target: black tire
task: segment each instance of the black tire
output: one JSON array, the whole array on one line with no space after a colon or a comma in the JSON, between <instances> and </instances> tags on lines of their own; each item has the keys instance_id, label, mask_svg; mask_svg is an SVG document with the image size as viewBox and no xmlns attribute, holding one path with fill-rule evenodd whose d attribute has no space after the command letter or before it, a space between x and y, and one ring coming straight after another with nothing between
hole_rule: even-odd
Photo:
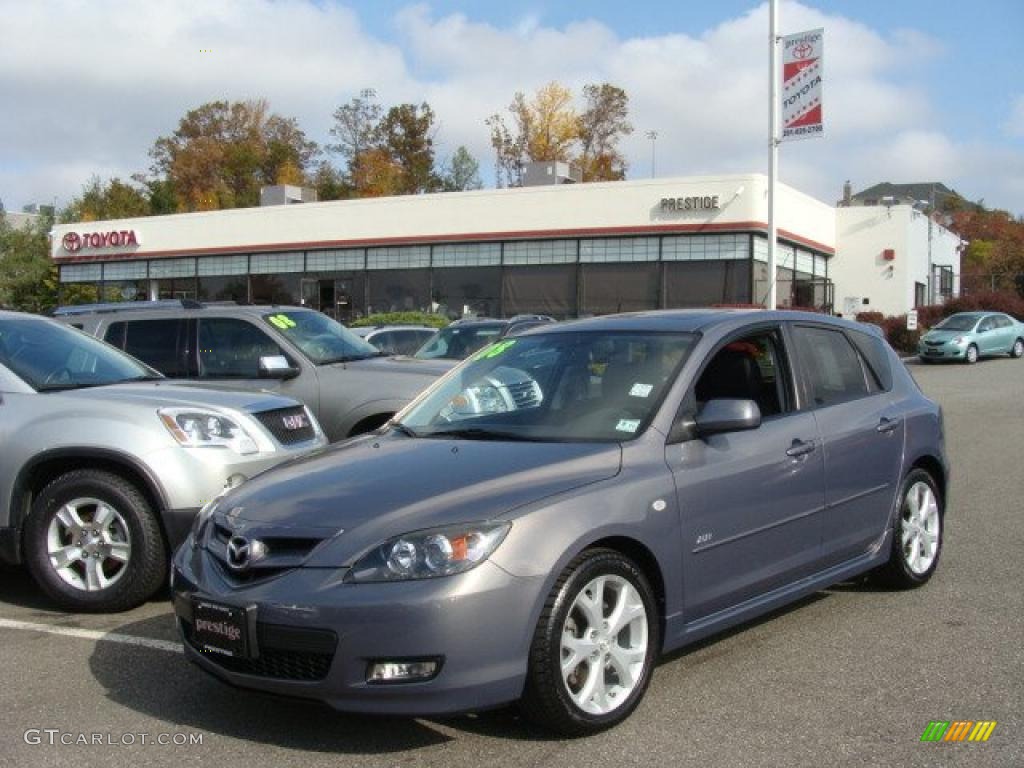
<instances>
[{"instance_id":1,"label":"black tire","mask_svg":"<svg viewBox=\"0 0 1024 768\"><path fill-rule=\"evenodd\" d=\"M134 484L115 474L100 470L84 469L69 472L50 482L35 499L24 529L24 544L28 569L43 591L64 608L81 612L116 612L131 609L146 601L162 586L167 573L168 559L160 528L148 501ZM48 553L48 539L50 524L67 502L84 498L96 499L116 509L127 529L130 552L123 566L124 572L107 587L91 591L72 585L61 578Z\"/></svg>"},{"instance_id":2,"label":"black tire","mask_svg":"<svg viewBox=\"0 0 1024 768\"><path fill-rule=\"evenodd\" d=\"M967 349L964 360L966 364L971 365L977 363L979 356L979 351L976 345L972 344Z\"/></svg>"},{"instance_id":3,"label":"black tire","mask_svg":"<svg viewBox=\"0 0 1024 768\"><path fill-rule=\"evenodd\" d=\"M1024 339L1019 338L1015 340L1010 353L1012 358L1021 358L1024 354Z\"/></svg>"},{"instance_id":4,"label":"black tire","mask_svg":"<svg viewBox=\"0 0 1024 768\"><path fill-rule=\"evenodd\" d=\"M914 469L906 476L900 489L900 502L893 523L893 539L888 562L875 572L876 581L884 586L899 589L910 589L920 587L929 581L937 568L941 555L944 537L944 501L932 475L923 469ZM903 541L905 526L904 518L908 511L908 494L920 483L926 484L930 490L937 506L937 540L933 559L928 569L918 572L910 567Z\"/></svg>"},{"instance_id":5,"label":"black tire","mask_svg":"<svg viewBox=\"0 0 1024 768\"><path fill-rule=\"evenodd\" d=\"M656 599L647 579L635 563L618 552L605 549L592 549L582 553L567 566L554 585L541 613L531 646L526 686L519 707L524 716L542 728L567 736L584 736L609 728L625 720L638 705L648 687L661 646L661 622ZM561 674L561 640L566 621L577 597L594 579L603 575L617 576L627 581L638 593L645 609L647 622L647 647L642 669L635 686L626 698L611 711L601 715L587 713L573 702Z\"/></svg>"},{"instance_id":6,"label":"black tire","mask_svg":"<svg viewBox=\"0 0 1024 768\"><path fill-rule=\"evenodd\" d=\"M924 356L919 356L918 358L920 363L924 365L931 365L934 361Z\"/></svg>"}]
</instances>

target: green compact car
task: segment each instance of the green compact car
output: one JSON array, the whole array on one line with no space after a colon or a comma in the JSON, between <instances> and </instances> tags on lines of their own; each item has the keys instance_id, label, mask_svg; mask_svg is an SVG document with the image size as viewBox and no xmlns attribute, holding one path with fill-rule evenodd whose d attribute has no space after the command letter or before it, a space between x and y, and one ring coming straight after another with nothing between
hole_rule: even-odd
<instances>
[{"instance_id":1,"label":"green compact car","mask_svg":"<svg viewBox=\"0 0 1024 768\"><path fill-rule=\"evenodd\" d=\"M919 343L919 358L926 363L944 360L959 360L973 365L980 357L1007 354L1015 358L1024 357L1024 324L1005 314L992 312L967 312L950 315L922 336Z\"/></svg>"}]
</instances>

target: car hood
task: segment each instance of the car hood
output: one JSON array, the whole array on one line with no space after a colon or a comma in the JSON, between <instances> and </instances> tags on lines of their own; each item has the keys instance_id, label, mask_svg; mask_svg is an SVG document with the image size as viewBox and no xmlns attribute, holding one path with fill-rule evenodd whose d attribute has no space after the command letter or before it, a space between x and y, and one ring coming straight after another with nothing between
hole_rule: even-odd
<instances>
[{"instance_id":1,"label":"car hood","mask_svg":"<svg viewBox=\"0 0 1024 768\"><path fill-rule=\"evenodd\" d=\"M258 412L297 405L295 400L268 392L215 389L164 380L148 382L136 382L63 391L59 395L82 402L86 401L129 404L156 409L167 406L202 407L217 407L249 412Z\"/></svg>"},{"instance_id":2,"label":"car hood","mask_svg":"<svg viewBox=\"0 0 1024 768\"><path fill-rule=\"evenodd\" d=\"M215 514L219 522L255 538L288 528L319 531L323 536L334 536L315 550L307 566L336 567L347 565L369 548L393 536L442 525L493 519L525 504L617 475L622 462L619 444L507 442L404 437L397 435L367 435L283 466L255 478L222 499Z\"/></svg>"},{"instance_id":3,"label":"car hood","mask_svg":"<svg viewBox=\"0 0 1024 768\"><path fill-rule=\"evenodd\" d=\"M436 378L453 368L458 361L444 360L423 360L406 356L382 356L322 366L320 371L344 368L348 370L363 370L376 374L395 374Z\"/></svg>"},{"instance_id":4,"label":"car hood","mask_svg":"<svg viewBox=\"0 0 1024 768\"><path fill-rule=\"evenodd\" d=\"M970 331L954 331L939 329L932 329L925 334L922 338L931 341L948 341L958 336L968 336L973 333Z\"/></svg>"}]
</instances>

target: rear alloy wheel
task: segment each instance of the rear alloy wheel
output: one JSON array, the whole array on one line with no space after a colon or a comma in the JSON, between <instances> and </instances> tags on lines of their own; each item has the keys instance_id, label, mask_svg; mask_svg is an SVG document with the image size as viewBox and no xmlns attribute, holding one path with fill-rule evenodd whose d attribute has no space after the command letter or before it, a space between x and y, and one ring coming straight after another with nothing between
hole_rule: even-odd
<instances>
[{"instance_id":1,"label":"rear alloy wheel","mask_svg":"<svg viewBox=\"0 0 1024 768\"><path fill-rule=\"evenodd\" d=\"M902 501L894 523L893 545L889 562L881 568L878 575L890 586L901 588L914 588L922 585L930 579L938 564L942 546L944 516L941 498L931 474L923 470L915 468L907 477L902 487Z\"/></svg>"},{"instance_id":2,"label":"rear alloy wheel","mask_svg":"<svg viewBox=\"0 0 1024 768\"><path fill-rule=\"evenodd\" d=\"M521 704L524 714L543 727L571 736L587 735L620 723L635 709L648 686L660 645L660 623L654 594L643 573L631 560L612 550L590 550L571 563L553 589L538 624L531 650L527 685Z\"/></svg>"},{"instance_id":3,"label":"rear alloy wheel","mask_svg":"<svg viewBox=\"0 0 1024 768\"><path fill-rule=\"evenodd\" d=\"M63 607L79 611L120 611L135 607L153 595L163 582L167 567L167 558L159 527L146 499L133 484L112 473L96 470L76 470L59 477L46 486L37 497L25 526L25 546L29 570L42 589Z\"/></svg>"},{"instance_id":4,"label":"rear alloy wheel","mask_svg":"<svg viewBox=\"0 0 1024 768\"><path fill-rule=\"evenodd\" d=\"M965 360L967 364L975 364L979 358L979 354L977 346L972 343L966 350Z\"/></svg>"},{"instance_id":5,"label":"rear alloy wheel","mask_svg":"<svg viewBox=\"0 0 1024 768\"><path fill-rule=\"evenodd\" d=\"M1011 356L1014 358L1021 358L1024 354L1024 340L1020 339L1016 339L1011 349Z\"/></svg>"}]
</instances>

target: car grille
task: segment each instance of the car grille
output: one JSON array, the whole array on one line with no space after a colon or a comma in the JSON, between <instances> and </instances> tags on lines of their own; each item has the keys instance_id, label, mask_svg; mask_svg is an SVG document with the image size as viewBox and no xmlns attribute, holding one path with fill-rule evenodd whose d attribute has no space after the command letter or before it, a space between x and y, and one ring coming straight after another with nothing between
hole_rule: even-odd
<instances>
[{"instance_id":1,"label":"car grille","mask_svg":"<svg viewBox=\"0 0 1024 768\"><path fill-rule=\"evenodd\" d=\"M222 668L231 672L269 678L311 682L322 680L327 676L335 655L338 636L330 630L297 628L280 625L257 623L258 658L244 658L224 656L220 654L203 652L203 657ZM185 638L194 649L201 650L194 641L192 623L182 619Z\"/></svg>"},{"instance_id":2,"label":"car grille","mask_svg":"<svg viewBox=\"0 0 1024 768\"><path fill-rule=\"evenodd\" d=\"M311 553L324 539L320 537L305 536L289 532L285 529L276 530L271 534L254 536L266 546L267 553L263 559L251 563L244 569L231 568L227 563L227 550L228 542L235 533L219 521L215 521L208 539L206 547L226 578L234 584L245 584L270 578L300 566Z\"/></svg>"},{"instance_id":3,"label":"car grille","mask_svg":"<svg viewBox=\"0 0 1024 768\"><path fill-rule=\"evenodd\" d=\"M515 404L517 409L530 408L539 406L542 400L542 395L539 387L535 381L526 381L524 382L517 382L505 385Z\"/></svg>"},{"instance_id":4,"label":"car grille","mask_svg":"<svg viewBox=\"0 0 1024 768\"><path fill-rule=\"evenodd\" d=\"M304 407L300 406L291 407L261 412L253 414L271 433L276 440L283 445L291 445L313 439L316 436L312 421Z\"/></svg>"},{"instance_id":5,"label":"car grille","mask_svg":"<svg viewBox=\"0 0 1024 768\"><path fill-rule=\"evenodd\" d=\"M941 341L925 340L925 344L932 347L939 347L945 344L945 341Z\"/></svg>"}]
</instances>

